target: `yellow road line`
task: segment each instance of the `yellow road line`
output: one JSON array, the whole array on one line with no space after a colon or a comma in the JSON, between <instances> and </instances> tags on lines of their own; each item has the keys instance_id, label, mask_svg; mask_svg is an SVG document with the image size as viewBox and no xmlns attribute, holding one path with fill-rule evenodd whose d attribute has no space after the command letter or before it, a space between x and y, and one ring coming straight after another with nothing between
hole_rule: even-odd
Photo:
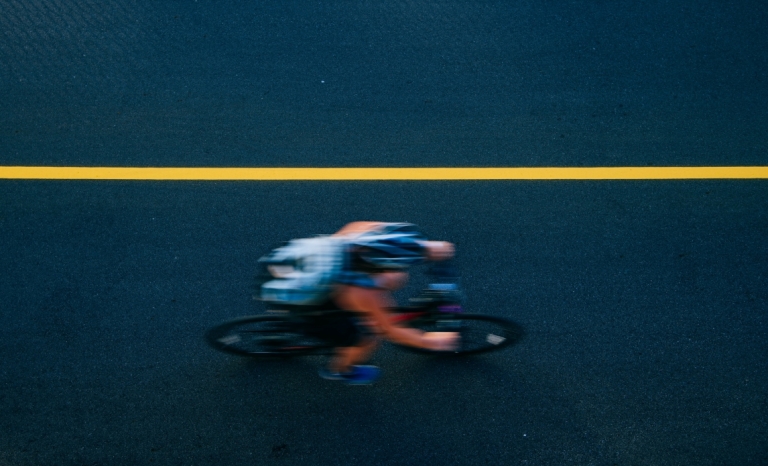
<instances>
[{"instance_id":1,"label":"yellow road line","mask_svg":"<svg viewBox=\"0 0 768 466\"><path fill-rule=\"evenodd\" d=\"M384 168L267 168L141 167L63 167L41 166L0 166L0 179L117 180L149 180L292 181L322 180L333 181L384 180L639 180L704 179L768 179L768 166L672 167L486 167Z\"/></svg>"}]
</instances>

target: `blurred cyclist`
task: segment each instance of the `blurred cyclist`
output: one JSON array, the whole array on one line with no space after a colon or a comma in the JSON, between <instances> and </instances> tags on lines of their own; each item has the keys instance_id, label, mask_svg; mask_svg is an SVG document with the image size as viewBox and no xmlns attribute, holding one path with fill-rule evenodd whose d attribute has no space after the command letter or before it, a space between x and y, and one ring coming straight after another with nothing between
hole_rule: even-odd
<instances>
[{"instance_id":1,"label":"blurred cyclist","mask_svg":"<svg viewBox=\"0 0 768 466\"><path fill-rule=\"evenodd\" d=\"M454 332L426 332L393 324L389 309L396 307L392 292L405 284L408 278L408 267L427 261L440 261L452 258L454 254L454 244L441 241L429 241L419 233L414 225L405 223L352 222L331 236L345 244L341 268L333 274L331 290L327 301L311 308L332 311L309 319L309 334L324 338L337 348L327 368L320 369L320 374L323 378L343 381L350 384L370 384L379 377L380 371L376 366L362 365L378 346L379 335L394 342L420 348L449 351L458 344L458 334ZM275 269L269 268L270 272L276 276Z\"/></svg>"}]
</instances>

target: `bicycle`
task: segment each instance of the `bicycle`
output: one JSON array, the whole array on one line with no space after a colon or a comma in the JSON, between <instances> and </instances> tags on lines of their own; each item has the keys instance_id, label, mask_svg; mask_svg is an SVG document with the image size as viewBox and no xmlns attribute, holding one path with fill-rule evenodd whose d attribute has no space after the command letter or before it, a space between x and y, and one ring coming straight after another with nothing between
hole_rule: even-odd
<instances>
[{"instance_id":1,"label":"bicycle","mask_svg":"<svg viewBox=\"0 0 768 466\"><path fill-rule=\"evenodd\" d=\"M456 296L457 290L440 289L451 285L440 283L431 285L418 297L410 300L414 305L397 308L391 311L393 322L429 332L458 332L460 336L459 346L451 351L436 351L395 344L407 350L428 354L459 355L470 355L499 350L519 343L525 335L524 327L509 319L479 314L465 314ZM219 324L206 332L205 339L214 349L232 354L257 358L270 357L288 357L327 354L333 353L334 347L320 338L307 334L309 319L322 319L324 315L331 317L332 313L302 313L284 309L272 309L263 314L242 317Z\"/></svg>"}]
</instances>

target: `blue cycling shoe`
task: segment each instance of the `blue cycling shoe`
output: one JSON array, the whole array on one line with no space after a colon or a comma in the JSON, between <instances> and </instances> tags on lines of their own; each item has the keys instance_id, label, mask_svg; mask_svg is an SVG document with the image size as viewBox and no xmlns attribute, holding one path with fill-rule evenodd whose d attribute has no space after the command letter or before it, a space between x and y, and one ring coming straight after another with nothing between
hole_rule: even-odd
<instances>
[{"instance_id":1,"label":"blue cycling shoe","mask_svg":"<svg viewBox=\"0 0 768 466\"><path fill-rule=\"evenodd\" d=\"M324 368L319 370L319 375L323 378L329 380L336 380L343 381L350 385L367 385L372 383L380 377L381 371L378 367L367 365L354 365L349 373L336 373Z\"/></svg>"}]
</instances>

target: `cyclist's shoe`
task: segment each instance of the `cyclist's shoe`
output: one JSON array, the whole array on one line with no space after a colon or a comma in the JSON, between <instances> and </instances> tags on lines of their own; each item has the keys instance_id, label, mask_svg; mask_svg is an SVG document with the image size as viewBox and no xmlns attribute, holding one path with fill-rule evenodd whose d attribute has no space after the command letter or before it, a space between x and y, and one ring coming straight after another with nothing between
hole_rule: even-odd
<instances>
[{"instance_id":1,"label":"cyclist's shoe","mask_svg":"<svg viewBox=\"0 0 768 466\"><path fill-rule=\"evenodd\" d=\"M323 378L329 380L336 380L343 381L350 385L364 385L371 384L379 378L381 371L378 367L367 365L358 365L352 366L352 370L347 373L336 373L324 368L319 370L319 375Z\"/></svg>"}]
</instances>

